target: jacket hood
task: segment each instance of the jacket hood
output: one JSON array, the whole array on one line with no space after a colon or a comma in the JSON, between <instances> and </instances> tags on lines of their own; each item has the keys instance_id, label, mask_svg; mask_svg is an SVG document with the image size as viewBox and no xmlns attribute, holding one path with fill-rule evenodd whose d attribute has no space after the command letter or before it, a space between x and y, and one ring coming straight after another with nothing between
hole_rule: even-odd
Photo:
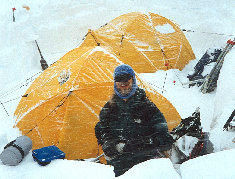
<instances>
[{"instance_id":1,"label":"jacket hood","mask_svg":"<svg viewBox=\"0 0 235 179\"><path fill-rule=\"evenodd\" d=\"M119 97L123 99L127 99L133 95L133 93L134 95L137 87L135 75L134 71L131 67L131 66L124 64L121 65L117 67L116 68L114 72L113 78L115 79L116 76L125 74L129 74L133 77L133 81L132 88L131 92L125 96L122 95L118 90L115 82L114 83L114 90L115 92Z\"/></svg>"}]
</instances>

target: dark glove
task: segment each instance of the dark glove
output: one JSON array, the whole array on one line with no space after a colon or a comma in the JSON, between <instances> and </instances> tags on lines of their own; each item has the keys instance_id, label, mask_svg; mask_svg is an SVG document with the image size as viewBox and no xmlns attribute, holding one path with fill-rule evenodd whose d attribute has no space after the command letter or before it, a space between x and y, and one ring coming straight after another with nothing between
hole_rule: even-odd
<instances>
[{"instance_id":1,"label":"dark glove","mask_svg":"<svg viewBox=\"0 0 235 179\"><path fill-rule=\"evenodd\" d=\"M156 138L152 137L144 137L144 144L147 146L152 146L156 147L160 145L160 143L158 139L159 138L154 137Z\"/></svg>"},{"instance_id":2,"label":"dark glove","mask_svg":"<svg viewBox=\"0 0 235 179\"><path fill-rule=\"evenodd\" d=\"M149 136L145 137L141 137L136 139L127 140L123 150L125 152L131 152L131 153L140 151L150 148L154 147L159 145L159 141Z\"/></svg>"},{"instance_id":3,"label":"dark glove","mask_svg":"<svg viewBox=\"0 0 235 179\"><path fill-rule=\"evenodd\" d=\"M103 152L104 150L105 155L111 158L114 158L117 154L118 156L118 152L116 148L116 142L111 140L109 141L105 141L102 146Z\"/></svg>"},{"instance_id":4,"label":"dark glove","mask_svg":"<svg viewBox=\"0 0 235 179\"><path fill-rule=\"evenodd\" d=\"M166 135L162 136L159 136L158 143L158 145L156 147L161 151L166 151L171 149L172 147L172 145L174 141L171 135Z\"/></svg>"}]
</instances>

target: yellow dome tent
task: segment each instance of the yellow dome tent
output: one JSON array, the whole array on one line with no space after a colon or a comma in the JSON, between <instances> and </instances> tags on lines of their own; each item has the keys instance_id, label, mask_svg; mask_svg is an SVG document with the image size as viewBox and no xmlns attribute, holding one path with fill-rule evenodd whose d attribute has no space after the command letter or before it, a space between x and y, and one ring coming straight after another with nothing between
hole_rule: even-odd
<instances>
[{"instance_id":1,"label":"yellow dome tent","mask_svg":"<svg viewBox=\"0 0 235 179\"><path fill-rule=\"evenodd\" d=\"M94 46L93 48L76 48L68 53L53 65L44 71L33 83L22 98L15 112L17 118L16 122L16 126L21 130L23 135L29 136L32 140L34 149L56 144L60 149L66 153L66 159L78 159L93 158L100 154L101 150L99 150L94 131L95 124L99 121L98 116L101 109L110 98L113 92L113 79L112 77L115 67L122 63L117 57L103 48ZM176 110L170 102L151 88L150 86L144 84L137 76L139 86L146 89L147 94L163 113L167 120L170 130L180 123L181 118Z\"/></svg>"},{"instance_id":2,"label":"yellow dome tent","mask_svg":"<svg viewBox=\"0 0 235 179\"><path fill-rule=\"evenodd\" d=\"M123 63L123 59L107 44L103 46L101 42L98 47L92 32L88 34L81 46L69 52L43 72L33 83L22 98L15 112L16 120L16 125L24 135L29 136L33 142L33 149L35 149L51 145L57 145L60 149L66 153L66 159L83 159L96 157L102 153L101 149L98 145L95 137L94 128L99 119L98 118L100 110L109 99L113 93L113 72L116 67ZM180 123L181 117L171 103L165 98L141 80L136 73L139 88L144 88L149 98L154 102L164 115L167 121L170 130Z\"/></svg>"},{"instance_id":3,"label":"yellow dome tent","mask_svg":"<svg viewBox=\"0 0 235 179\"><path fill-rule=\"evenodd\" d=\"M181 70L187 65L190 60L195 59L195 56L189 43L181 29L174 23L168 19L159 15L153 13L145 14L137 12L133 12L119 16L104 26L94 31L89 31L85 40L84 45L92 42L102 46L106 46L109 50L113 52L126 64L130 65L138 73L152 73L158 70L178 69Z\"/></svg>"}]
</instances>

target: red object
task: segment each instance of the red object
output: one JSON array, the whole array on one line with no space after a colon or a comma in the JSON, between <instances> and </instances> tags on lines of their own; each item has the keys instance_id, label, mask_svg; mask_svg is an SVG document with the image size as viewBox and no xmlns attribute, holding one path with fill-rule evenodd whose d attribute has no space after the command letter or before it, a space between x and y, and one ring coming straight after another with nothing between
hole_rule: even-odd
<instances>
[{"instance_id":1,"label":"red object","mask_svg":"<svg viewBox=\"0 0 235 179\"><path fill-rule=\"evenodd\" d=\"M235 41L232 41L231 39L227 41L228 44L235 45Z\"/></svg>"},{"instance_id":2,"label":"red object","mask_svg":"<svg viewBox=\"0 0 235 179\"><path fill-rule=\"evenodd\" d=\"M165 63L165 66L169 66L169 63Z\"/></svg>"},{"instance_id":3,"label":"red object","mask_svg":"<svg viewBox=\"0 0 235 179\"><path fill-rule=\"evenodd\" d=\"M175 79L173 82L174 83L176 83Z\"/></svg>"},{"instance_id":4,"label":"red object","mask_svg":"<svg viewBox=\"0 0 235 179\"><path fill-rule=\"evenodd\" d=\"M14 11L17 9L15 7L11 9Z\"/></svg>"}]
</instances>

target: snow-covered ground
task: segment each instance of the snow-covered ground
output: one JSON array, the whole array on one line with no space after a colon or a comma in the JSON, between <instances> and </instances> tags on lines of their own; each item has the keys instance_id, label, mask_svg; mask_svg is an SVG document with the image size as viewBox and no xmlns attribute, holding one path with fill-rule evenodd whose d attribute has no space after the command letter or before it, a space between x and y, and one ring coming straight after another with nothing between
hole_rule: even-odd
<instances>
[{"instance_id":1,"label":"snow-covered ground","mask_svg":"<svg viewBox=\"0 0 235 179\"><path fill-rule=\"evenodd\" d=\"M36 39L44 57L50 65L70 50L80 45L84 36L89 29L96 29L118 16L122 14L135 11L156 13L166 17L177 23L181 29L187 29L195 32L184 32L190 43L196 56L195 60L191 61L182 71L176 70L161 71L151 74L140 74L141 78L145 79L159 92L169 99L184 119L193 113L196 108L200 107L203 130L210 132L210 138L214 145L215 153L187 161L181 165L178 174L169 159L154 159L137 165L119 178L235 178L235 168L234 164L235 152L235 143L231 143L235 136L235 132L223 131L223 126L235 107L235 48L227 55L218 80L218 88L210 94L202 94L197 86L189 88L181 84L187 81L186 75L192 72L195 65L208 48L219 47L224 47L227 40L235 38L235 14L234 10L235 0L168 0L164 1L156 0L65 0L46 0L40 1L24 0L20 1L14 0L1 0L0 11L0 101L0 153L7 143L19 136L19 132L12 127L15 121L13 114L21 96L40 72L40 57L35 44ZM95 178L114 178L113 167L95 163L61 160L54 161L49 165L43 168L34 162L30 152L19 165L14 167L6 166L0 163L0 178ZM12 22L12 10L15 6L15 22ZM209 70L211 66L205 68L205 72ZM167 80L163 83L167 72Z\"/></svg>"}]
</instances>

